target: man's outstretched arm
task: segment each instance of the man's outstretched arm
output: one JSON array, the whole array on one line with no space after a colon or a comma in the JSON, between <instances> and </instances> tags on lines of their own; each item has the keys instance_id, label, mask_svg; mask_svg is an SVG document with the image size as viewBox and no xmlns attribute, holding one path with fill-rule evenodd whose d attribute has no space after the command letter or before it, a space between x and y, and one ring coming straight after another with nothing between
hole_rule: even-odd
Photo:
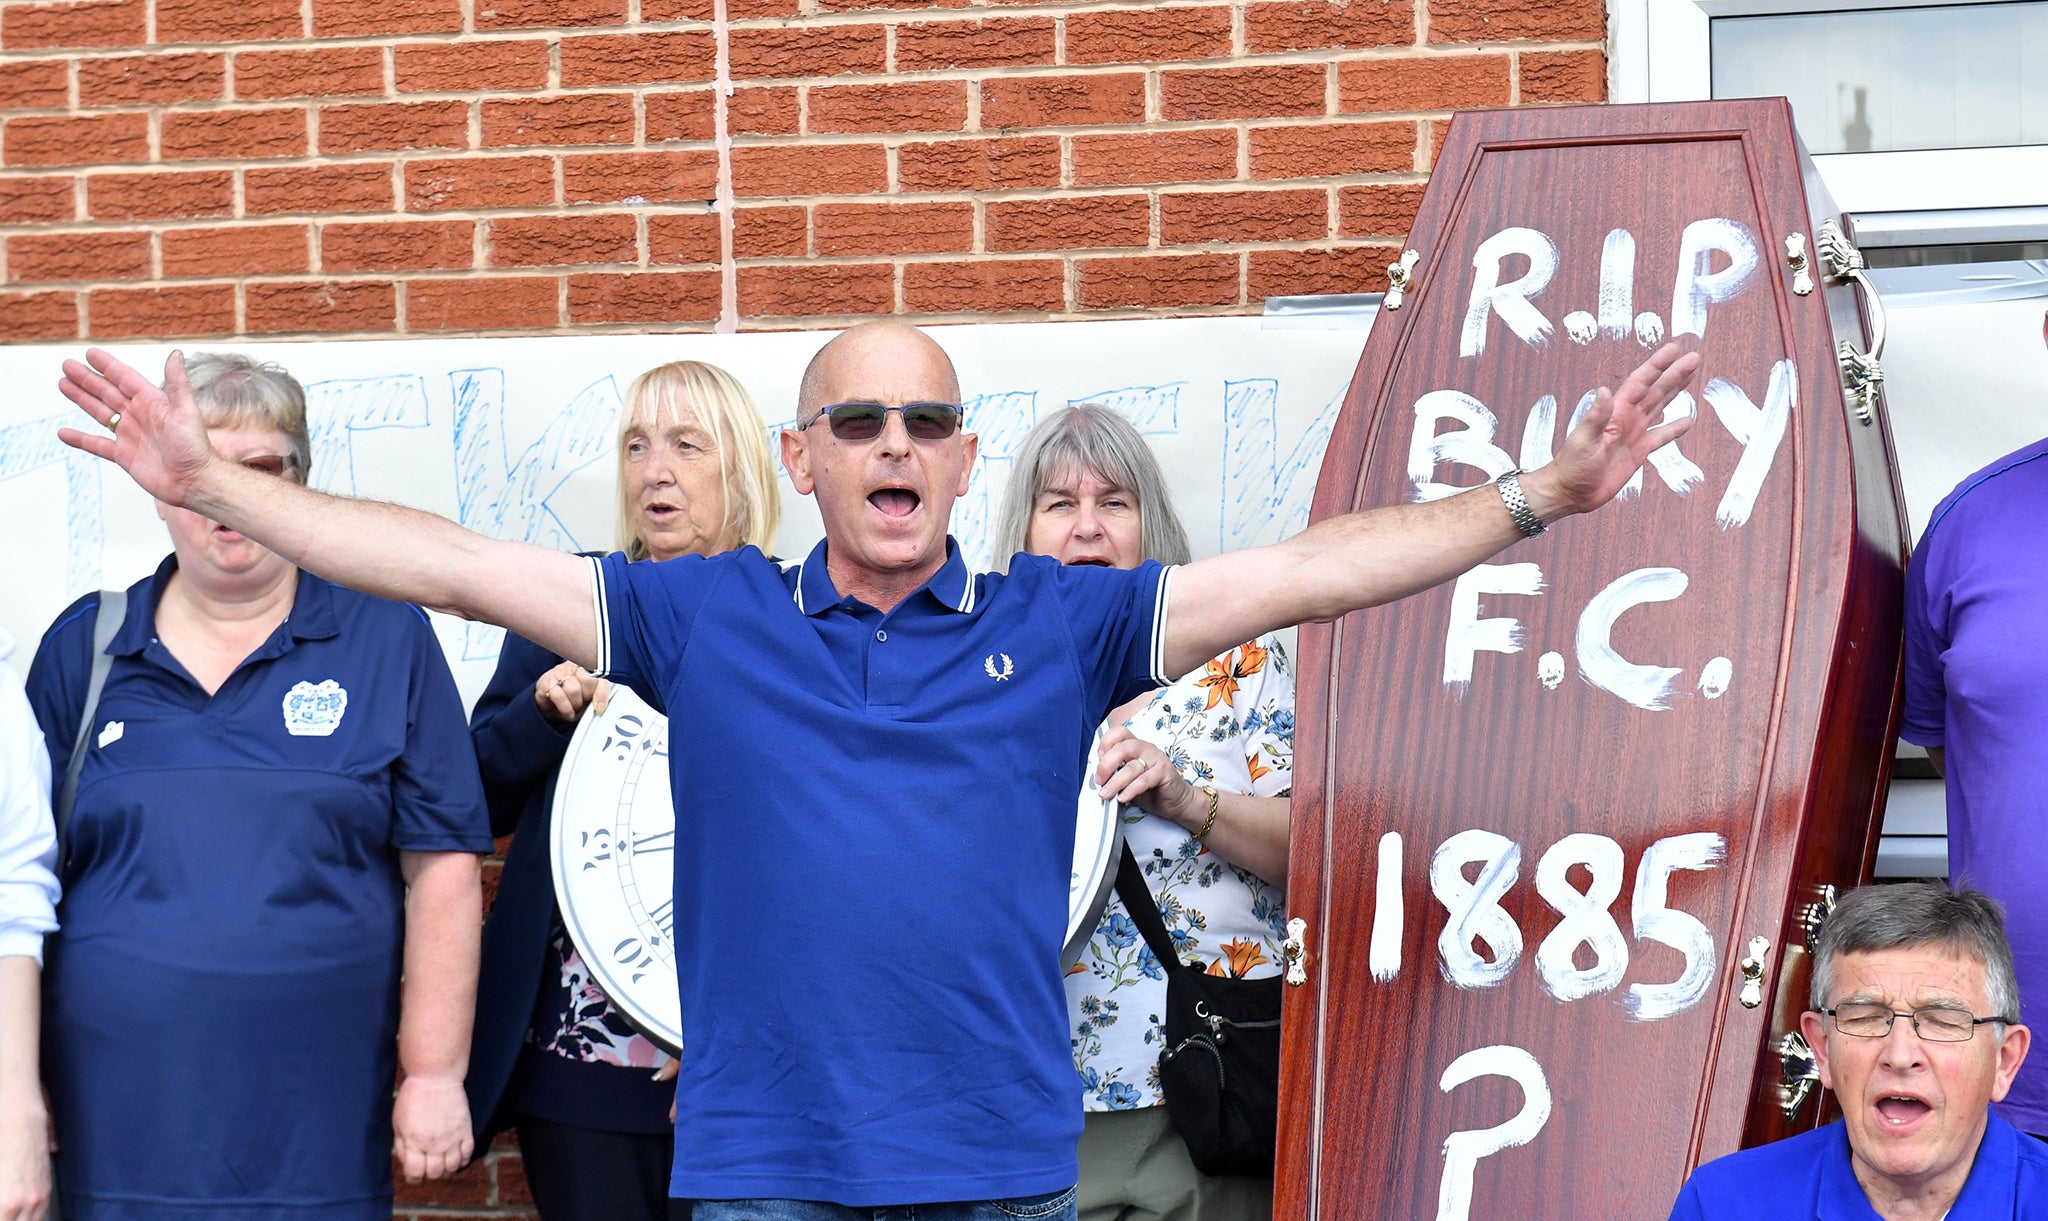
<instances>
[{"instance_id":1,"label":"man's outstretched arm","mask_svg":"<svg viewBox=\"0 0 2048 1221\"><path fill-rule=\"evenodd\" d=\"M1322 521L1279 544L1216 556L1177 569L1171 581L1165 640L1167 673L1184 674L1237 643L1286 625L1334 619L1350 611L1393 601L1459 576L1522 537L1495 487L1488 485L1443 500L1389 506ZM1664 408L1699 368L1699 356L1668 344L1635 370L1618 391L1600 390L1596 402L1549 465L1520 477L1532 511L1546 523L1599 508L1613 498L1653 450L1681 436L1691 425L1690 417L1652 428Z\"/></svg>"},{"instance_id":2,"label":"man's outstretched arm","mask_svg":"<svg viewBox=\"0 0 2048 1221\"><path fill-rule=\"evenodd\" d=\"M225 461L211 448L199 410L187 385L181 354L173 353L166 365L163 389L103 349L91 349L85 363L66 361L59 390L113 436L59 430L63 442L116 463L156 498L200 513L253 539L301 568L351 588L501 625L587 668L597 660L593 604L588 561L538 546L486 538L439 516L391 504L329 495Z\"/></svg>"}]
</instances>

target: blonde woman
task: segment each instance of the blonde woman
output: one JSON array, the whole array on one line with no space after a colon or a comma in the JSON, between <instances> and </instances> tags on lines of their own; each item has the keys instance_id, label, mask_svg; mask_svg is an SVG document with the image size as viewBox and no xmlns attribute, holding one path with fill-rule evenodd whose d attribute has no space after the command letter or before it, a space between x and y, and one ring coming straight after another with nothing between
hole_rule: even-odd
<instances>
[{"instance_id":1,"label":"blonde woman","mask_svg":"<svg viewBox=\"0 0 2048 1221\"><path fill-rule=\"evenodd\" d=\"M497 1130L516 1130L534 1200L545 1221L651 1221L668 1216L673 1060L629 1023L592 982L555 908L548 854L555 778L577 720L600 690L592 675L516 635L507 635L496 674L473 711L472 729L496 835L514 834L486 933L469 1083L480 1151ZM752 399L736 379L716 366L688 360L659 366L638 377L627 392L618 443L620 548L634 562L773 545L781 506L762 422Z\"/></svg>"}]
</instances>

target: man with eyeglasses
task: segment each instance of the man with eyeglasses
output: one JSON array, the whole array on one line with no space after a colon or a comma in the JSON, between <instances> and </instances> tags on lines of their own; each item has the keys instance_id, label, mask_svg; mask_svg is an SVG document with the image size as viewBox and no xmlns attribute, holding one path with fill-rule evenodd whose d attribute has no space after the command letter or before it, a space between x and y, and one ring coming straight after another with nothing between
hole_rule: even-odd
<instances>
[{"instance_id":1,"label":"man with eyeglasses","mask_svg":"<svg viewBox=\"0 0 2048 1221\"><path fill-rule=\"evenodd\" d=\"M117 462L163 501L194 506L333 581L503 625L550 650L630 684L672 718L676 938L684 1037L672 1195L695 1201L695 1221L852 1221L912 1205L921 1221L1073 1217L1080 1119L1059 965L1080 775L1090 736L1108 709L1262 632L1393 600L1454 577L1546 523L1599 507L1691 420L1651 426L1698 368L1698 356L1668 344L1593 407L1548 466L1452 497L1327 520L1283 543L1164 570L1156 562L1127 571L1022 559L1005 575L971 575L948 533L954 500L966 492L978 442L961 428L958 379L943 349L915 327L883 321L851 328L825 345L807 368L781 458L797 492L816 496L826 539L787 570L753 550L633 565L483 538L435 516L254 478L211 454L172 358L163 391L103 351L66 365L62 390L113 436L62 433L67 442Z\"/></svg>"},{"instance_id":2,"label":"man with eyeglasses","mask_svg":"<svg viewBox=\"0 0 2048 1221\"><path fill-rule=\"evenodd\" d=\"M1925 883L1867 886L1845 896L1824 924L1818 938L1811 989L1812 1009L1801 1016L1801 1032L1813 1048L1822 1081L1842 1110L1842 1121L1786 1140L1728 1155L1694 1171L1671 1213L1673 1221L1853 1221L1875 1217L1896 1221L2035 1221L2048 1218L2048 1145L2019 1132L1992 1112L1990 1104L2004 1097L2029 1050L2030 1030L2018 1022L2019 992L2002 914L1995 902L1975 891Z\"/></svg>"}]
</instances>

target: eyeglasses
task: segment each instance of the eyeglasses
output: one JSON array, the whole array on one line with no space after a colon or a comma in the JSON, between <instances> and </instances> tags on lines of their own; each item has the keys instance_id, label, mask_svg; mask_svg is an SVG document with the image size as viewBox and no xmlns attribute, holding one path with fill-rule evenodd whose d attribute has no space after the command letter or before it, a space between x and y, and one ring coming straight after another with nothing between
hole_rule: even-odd
<instances>
[{"instance_id":1,"label":"eyeglasses","mask_svg":"<svg viewBox=\"0 0 2048 1221\"><path fill-rule=\"evenodd\" d=\"M1835 1029L1848 1036L1864 1038L1883 1038L1889 1035L1897 1017L1907 1016L1921 1039L1939 1042L1965 1042L1971 1040L1976 1026L2009 1021L2001 1017L1976 1017L1964 1009L1941 1006L1926 1007L1909 1012L1897 1011L1885 1005L1870 1003L1854 1003L1820 1011L1831 1018Z\"/></svg>"},{"instance_id":2,"label":"eyeglasses","mask_svg":"<svg viewBox=\"0 0 2048 1221\"><path fill-rule=\"evenodd\" d=\"M295 473L296 463L289 455L257 455L237 460L238 464L246 468L275 477L284 477Z\"/></svg>"},{"instance_id":3,"label":"eyeglasses","mask_svg":"<svg viewBox=\"0 0 2048 1221\"><path fill-rule=\"evenodd\" d=\"M872 440L884 431L888 412L900 413L906 433L913 439L921 441L939 441L953 436L958 429L962 410L958 403L919 401L893 407L870 401L847 401L824 407L800 427L807 429L820 418L828 419L832 436L841 441L856 442Z\"/></svg>"}]
</instances>

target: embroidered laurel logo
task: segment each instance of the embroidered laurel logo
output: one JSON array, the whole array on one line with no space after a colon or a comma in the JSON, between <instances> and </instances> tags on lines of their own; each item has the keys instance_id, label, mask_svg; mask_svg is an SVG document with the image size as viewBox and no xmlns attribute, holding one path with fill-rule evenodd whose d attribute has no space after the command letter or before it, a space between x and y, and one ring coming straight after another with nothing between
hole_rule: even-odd
<instances>
[{"instance_id":1,"label":"embroidered laurel logo","mask_svg":"<svg viewBox=\"0 0 2048 1221\"><path fill-rule=\"evenodd\" d=\"M1014 668L1011 657L1006 654L992 654L985 659L984 668L989 677L997 681L1006 681L1014 674ZM997 663L998 656L1001 660L1001 665L999 670Z\"/></svg>"}]
</instances>

